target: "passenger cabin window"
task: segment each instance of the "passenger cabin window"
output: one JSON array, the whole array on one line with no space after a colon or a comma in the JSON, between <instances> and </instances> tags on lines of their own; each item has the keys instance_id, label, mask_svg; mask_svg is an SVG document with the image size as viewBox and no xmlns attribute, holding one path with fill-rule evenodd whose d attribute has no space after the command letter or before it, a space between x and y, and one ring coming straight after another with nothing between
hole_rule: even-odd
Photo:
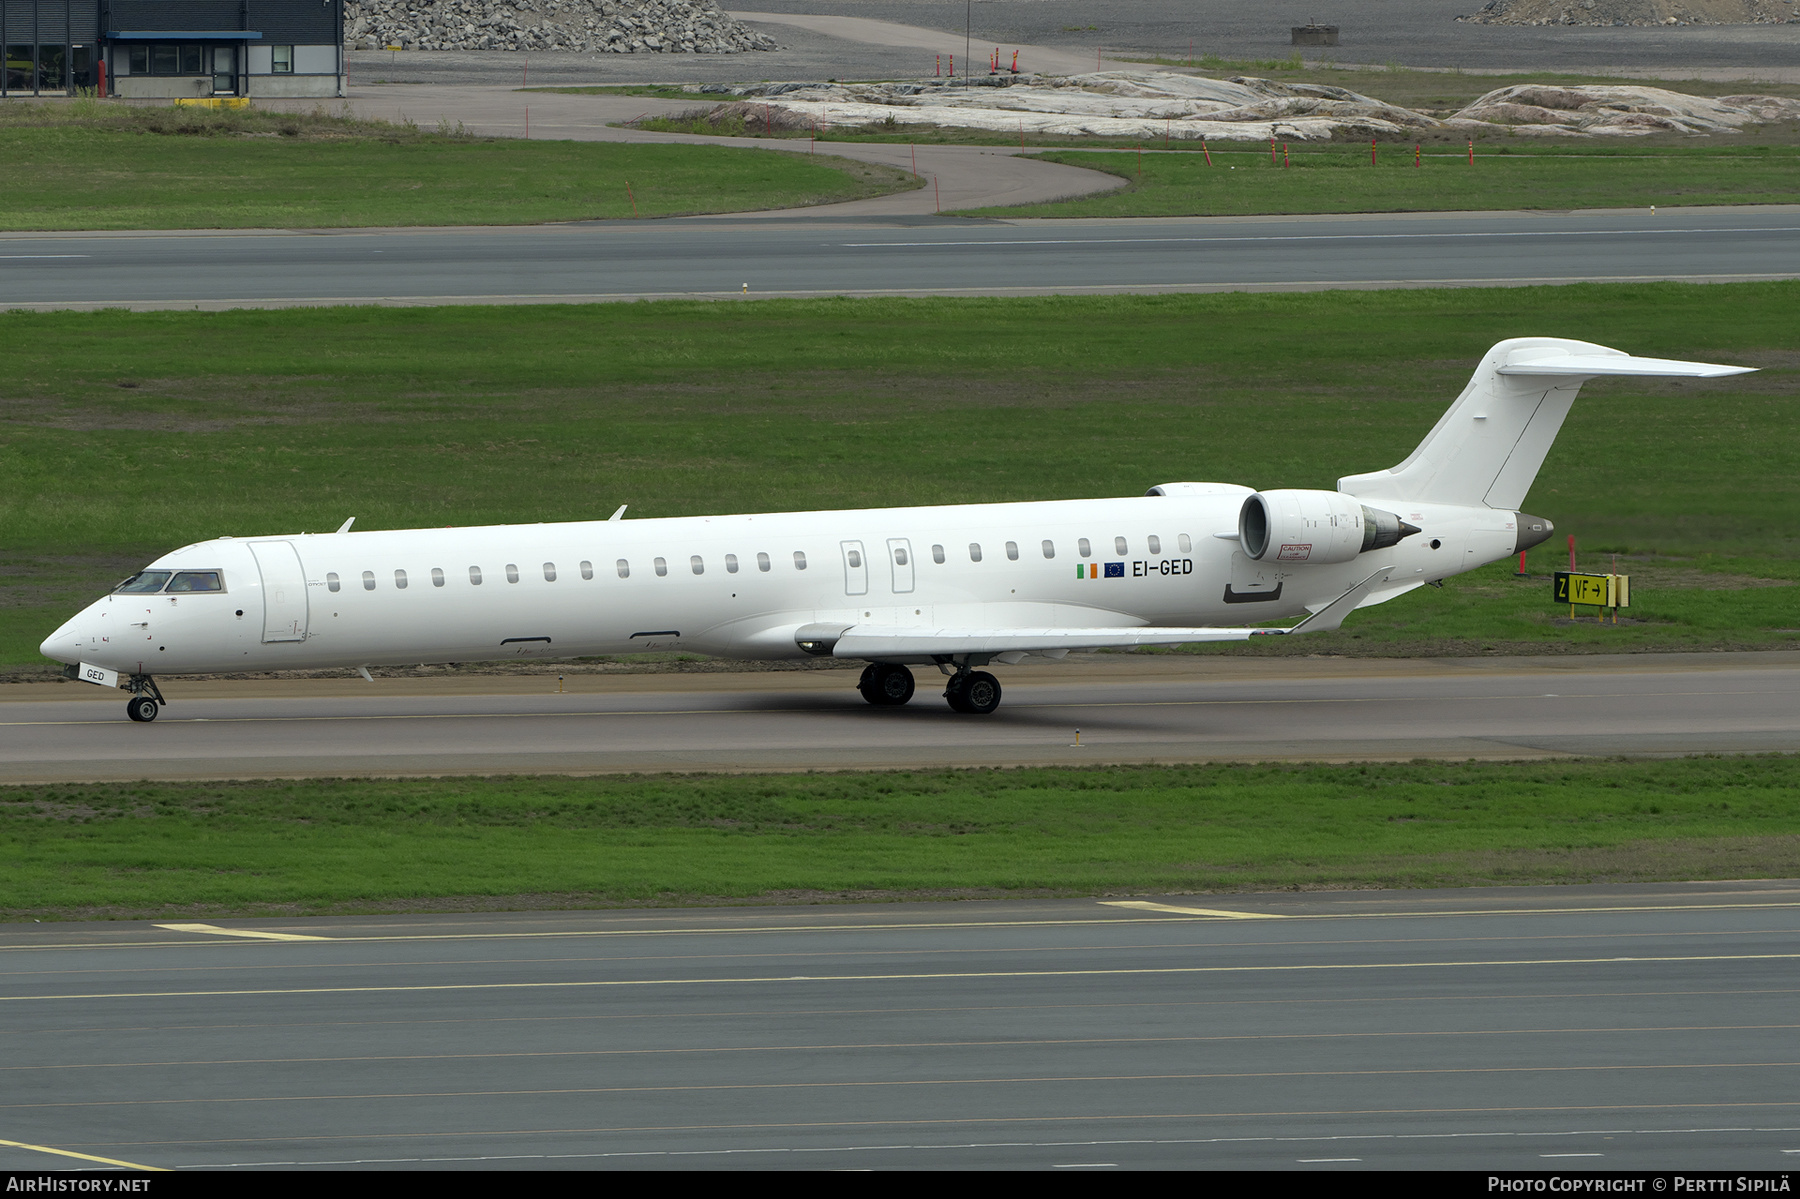
<instances>
[{"instance_id":1,"label":"passenger cabin window","mask_svg":"<svg viewBox=\"0 0 1800 1199\"><path fill-rule=\"evenodd\" d=\"M805 570L807 567L806 557L803 551L795 551L793 556L796 570Z\"/></svg>"},{"instance_id":2,"label":"passenger cabin window","mask_svg":"<svg viewBox=\"0 0 1800 1199\"><path fill-rule=\"evenodd\" d=\"M697 576L704 574L704 565L702 557L698 555L691 555L690 560L691 572Z\"/></svg>"},{"instance_id":3,"label":"passenger cabin window","mask_svg":"<svg viewBox=\"0 0 1800 1199\"><path fill-rule=\"evenodd\" d=\"M622 558L616 561L616 566L618 577L622 579L627 579L630 575L630 569L628 560Z\"/></svg>"},{"instance_id":4,"label":"passenger cabin window","mask_svg":"<svg viewBox=\"0 0 1800 1199\"><path fill-rule=\"evenodd\" d=\"M397 589L406 589L408 583L406 571L402 569L396 569L394 572L394 584Z\"/></svg>"},{"instance_id":5,"label":"passenger cabin window","mask_svg":"<svg viewBox=\"0 0 1800 1199\"><path fill-rule=\"evenodd\" d=\"M1092 553L1091 544L1089 539L1084 537L1078 540L1078 551L1080 556L1084 558L1090 557Z\"/></svg>"},{"instance_id":6,"label":"passenger cabin window","mask_svg":"<svg viewBox=\"0 0 1800 1199\"><path fill-rule=\"evenodd\" d=\"M441 587L445 586L445 576L444 571L440 568L432 568L431 573L432 582L434 587Z\"/></svg>"},{"instance_id":7,"label":"passenger cabin window","mask_svg":"<svg viewBox=\"0 0 1800 1199\"><path fill-rule=\"evenodd\" d=\"M326 577L328 590L333 593L339 592L341 585L339 575L334 572L328 572Z\"/></svg>"},{"instance_id":8,"label":"passenger cabin window","mask_svg":"<svg viewBox=\"0 0 1800 1199\"><path fill-rule=\"evenodd\" d=\"M847 564L853 569L862 567L862 558L861 554L858 550L852 549L847 551Z\"/></svg>"},{"instance_id":9,"label":"passenger cabin window","mask_svg":"<svg viewBox=\"0 0 1800 1199\"><path fill-rule=\"evenodd\" d=\"M728 573L733 574L737 573L739 568L738 560L736 554L725 554L725 567Z\"/></svg>"},{"instance_id":10,"label":"passenger cabin window","mask_svg":"<svg viewBox=\"0 0 1800 1199\"><path fill-rule=\"evenodd\" d=\"M594 576L593 563L590 561L585 560L580 562L580 572L583 580L591 580Z\"/></svg>"},{"instance_id":11,"label":"passenger cabin window","mask_svg":"<svg viewBox=\"0 0 1800 1199\"><path fill-rule=\"evenodd\" d=\"M554 563L546 562L542 564L542 566L545 581L550 582L556 581L557 575L556 569Z\"/></svg>"},{"instance_id":12,"label":"passenger cabin window","mask_svg":"<svg viewBox=\"0 0 1800 1199\"><path fill-rule=\"evenodd\" d=\"M758 552L757 557L758 568L760 572L769 572L771 569L771 560L769 555L765 552Z\"/></svg>"},{"instance_id":13,"label":"passenger cabin window","mask_svg":"<svg viewBox=\"0 0 1800 1199\"><path fill-rule=\"evenodd\" d=\"M1118 556L1126 556L1128 552L1127 541L1123 536L1115 537L1115 551Z\"/></svg>"},{"instance_id":14,"label":"passenger cabin window","mask_svg":"<svg viewBox=\"0 0 1800 1199\"><path fill-rule=\"evenodd\" d=\"M934 544L932 547L932 555L933 559L936 564L944 564L946 559L944 547L940 544Z\"/></svg>"},{"instance_id":15,"label":"passenger cabin window","mask_svg":"<svg viewBox=\"0 0 1800 1199\"><path fill-rule=\"evenodd\" d=\"M127 579L115 589L115 593L152 593L160 591L171 576L172 572L166 571L143 571Z\"/></svg>"},{"instance_id":16,"label":"passenger cabin window","mask_svg":"<svg viewBox=\"0 0 1800 1199\"><path fill-rule=\"evenodd\" d=\"M904 566L908 564L909 560L909 556L905 547L894 547L894 558L896 565Z\"/></svg>"},{"instance_id":17,"label":"passenger cabin window","mask_svg":"<svg viewBox=\"0 0 1800 1199\"><path fill-rule=\"evenodd\" d=\"M1016 542L1008 540L1005 544L1006 552L1008 559L1016 562L1019 558L1019 550Z\"/></svg>"},{"instance_id":18,"label":"passenger cabin window","mask_svg":"<svg viewBox=\"0 0 1800 1199\"><path fill-rule=\"evenodd\" d=\"M209 571L187 571L176 573L166 589L170 593L218 592L223 590L219 572Z\"/></svg>"},{"instance_id":19,"label":"passenger cabin window","mask_svg":"<svg viewBox=\"0 0 1800 1199\"><path fill-rule=\"evenodd\" d=\"M363 586L366 591L373 591L376 585L374 575L372 571L366 570L362 572L362 580Z\"/></svg>"},{"instance_id":20,"label":"passenger cabin window","mask_svg":"<svg viewBox=\"0 0 1800 1199\"><path fill-rule=\"evenodd\" d=\"M1160 555L1162 551L1160 539L1157 535L1150 535L1147 539L1148 548L1151 555Z\"/></svg>"},{"instance_id":21,"label":"passenger cabin window","mask_svg":"<svg viewBox=\"0 0 1800 1199\"><path fill-rule=\"evenodd\" d=\"M971 561L979 563L982 559L982 551L979 543L969 543L969 555Z\"/></svg>"},{"instance_id":22,"label":"passenger cabin window","mask_svg":"<svg viewBox=\"0 0 1800 1199\"><path fill-rule=\"evenodd\" d=\"M1055 551L1054 544L1052 540L1047 539L1042 542L1042 550L1044 558L1052 560L1055 556Z\"/></svg>"},{"instance_id":23,"label":"passenger cabin window","mask_svg":"<svg viewBox=\"0 0 1800 1199\"><path fill-rule=\"evenodd\" d=\"M505 568L506 577L508 582L514 584L518 583L520 578L519 570L516 564L508 563Z\"/></svg>"},{"instance_id":24,"label":"passenger cabin window","mask_svg":"<svg viewBox=\"0 0 1800 1199\"><path fill-rule=\"evenodd\" d=\"M478 566L472 566L468 568L469 579L471 584L477 586L482 585L482 572Z\"/></svg>"},{"instance_id":25,"label":"passenger cabin window","mask_svg":"<svg viewBox=\"0 0 1800 1199\"><path fill-rule=\"evenodd\" d=\"M667 565L666 560L662 557L656 557L653 561L654 573L659 577L665 577L667 574Z\"/></svg>"},{"instance_id":26,"label":"passenger cabin window","mask_svg":"<svg viewBox=\"0 0 1800 1199\"><path fill-rule=\"evenodd\" d=\"M1188 534L1183 533L1178 536L1178 541L1179 551L1184 554L1191 553L1191 540Z\"/></svg>"}]
</instances>

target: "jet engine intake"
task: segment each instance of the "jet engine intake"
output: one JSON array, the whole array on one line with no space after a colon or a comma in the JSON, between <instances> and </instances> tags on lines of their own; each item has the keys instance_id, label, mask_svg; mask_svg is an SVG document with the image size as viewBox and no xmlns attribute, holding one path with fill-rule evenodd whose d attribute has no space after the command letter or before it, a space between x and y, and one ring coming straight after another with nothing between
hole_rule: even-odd
<instances>
[{"instance_id":1,"label":"jet engine intake","mask_svg":"<svg viewBox=\"0 0 1800 1199\"><path fill-rule=\"evenodd\" d=\"M1405 537L1422 531L1392 513L1367 507L1353 497L1335 491L1282 489L1248 495L1240 510L1239 539L1245 556L1256 561L1333 564L1351 561L1365 551L1392 547Z\"/></svg>"}]
</instances>

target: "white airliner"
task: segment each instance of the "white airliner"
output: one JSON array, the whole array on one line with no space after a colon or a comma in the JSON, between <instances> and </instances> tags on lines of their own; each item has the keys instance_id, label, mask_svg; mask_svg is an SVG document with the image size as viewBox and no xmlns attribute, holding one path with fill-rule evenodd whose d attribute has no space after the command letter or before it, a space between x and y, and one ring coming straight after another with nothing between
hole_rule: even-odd
<instances>
[{"instance_id":1,"label":"white airliner","mask_svg":"<svg viewBox=\"0 0 1800 1199\"><path fill-rule=\"evenodd\" d=\"M1719 377L1749 368L1641 358L1580 341L1521 337L1492 347L1464 391L1411 456L1394 468L1339 479L1337 490L1258 490L1224 483L1166 483L1134 498L622 520L488 527L375 531L218 538L167 553L60 627L40 647L77 679L130 690L129 717L151 722L164 702L154 675L568 657L679 649L761 661L819 656L868 661L858 688L871 705L904 705L915 692L911 665L936 665L948 679L944 698L960 713L990 713L1000 704L1000 682L978 667L1087 649L1237 640L1337 628L1349 612L1517 553L1550 537L1551 522L1518 511L1583 381L1597 375ZM1290 629L1243 626L1305 616Z\"/></svg>"}]
</instances>

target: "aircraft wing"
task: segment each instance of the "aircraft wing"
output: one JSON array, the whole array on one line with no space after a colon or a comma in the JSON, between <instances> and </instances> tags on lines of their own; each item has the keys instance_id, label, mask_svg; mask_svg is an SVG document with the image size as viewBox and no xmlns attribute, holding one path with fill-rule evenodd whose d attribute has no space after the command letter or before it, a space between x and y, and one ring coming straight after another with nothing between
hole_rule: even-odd
<instances>
[{"instance_id":1,"label":"aircraft wing","mask_svg":"<svg viewBox=\"0 0 1800 1199\"><path fill-rule=\"evenodd\" d=\"M1300 634L1336 629L1369 593L1386 581L1393 567L1385 565L1292 628L1205 627L914 628L872 625L812 625L800 630L795 640L810 653L851 659L928 658L941 656L1017 654L1247 640L1255 636Z\"/></svg>"}]
</instances>

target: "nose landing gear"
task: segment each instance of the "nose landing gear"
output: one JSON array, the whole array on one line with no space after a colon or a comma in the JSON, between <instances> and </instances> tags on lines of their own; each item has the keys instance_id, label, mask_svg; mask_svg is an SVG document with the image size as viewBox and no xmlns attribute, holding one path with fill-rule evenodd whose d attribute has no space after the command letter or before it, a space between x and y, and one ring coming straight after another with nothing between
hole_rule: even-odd
<instances>
[{"instance_id":1,"label":"nose landing gear","mask_svg":"<svg viewBox=\"0 0 1800 1199\"><path fill-rule=\"evenodd\" d=\"M128 688L133 694L127 705L127 715L132 722L146 723L154 721L159 713L160 708L166 701L150 675L131 675L128 680Z\"/></svg>"}]
</instances>

